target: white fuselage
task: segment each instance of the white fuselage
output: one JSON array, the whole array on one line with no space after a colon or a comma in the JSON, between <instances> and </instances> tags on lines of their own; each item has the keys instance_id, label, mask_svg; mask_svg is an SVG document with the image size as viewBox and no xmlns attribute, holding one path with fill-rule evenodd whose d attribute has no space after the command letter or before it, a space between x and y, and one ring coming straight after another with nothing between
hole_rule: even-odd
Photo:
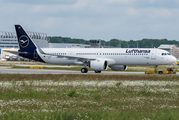
<instances>
[{"instance_id":1,"label":"white fuselage","mask_svg":"<svg viewBox=\"0 0 179 120\"><path fill-rule=\"evenodd\" d=\"M53 64L70 65L80 64L83 65L81 61L80 62L80 58L99 59L104 59L108 61L108 65L164 65L171 64L175 62L176 62L176 58L169 54L167 51L159 49L141 48L42 48L42 49L45 53L52 54L54 55L46 55L40 54L39 50L38 53L43 60L47 63ZM75 58L73 58L61 57L58 55L71 56Z\"/></svg>"}]
</instances>

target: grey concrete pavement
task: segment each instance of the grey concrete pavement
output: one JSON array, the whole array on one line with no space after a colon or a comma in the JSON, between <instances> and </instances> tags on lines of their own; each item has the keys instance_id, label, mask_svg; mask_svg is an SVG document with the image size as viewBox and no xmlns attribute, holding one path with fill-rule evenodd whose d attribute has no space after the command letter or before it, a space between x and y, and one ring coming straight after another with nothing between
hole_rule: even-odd
<instances>
[{"instance_id":1,"label":"grey concrete pavement","mask_svg":"<svg viewBox=\"0 0 179 120\"><path fill-rule=\"evenodd\" d=\"M144 72L120 72L122 71L118 72L107 71L103 71L100 73L95 73L94 71L90 71L87 73L81 73L81 71L64 70L57 70L41 69L13 69L9 67L0 67L0 73L11 74L136 74L134 75L144 74Z\"/></svg>"}]
</instances>

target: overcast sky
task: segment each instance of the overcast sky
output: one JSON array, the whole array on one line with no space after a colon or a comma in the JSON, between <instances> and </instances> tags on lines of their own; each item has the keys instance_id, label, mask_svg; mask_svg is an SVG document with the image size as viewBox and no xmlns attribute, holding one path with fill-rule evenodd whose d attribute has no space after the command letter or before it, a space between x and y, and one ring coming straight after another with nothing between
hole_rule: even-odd
<instances>
[{"instance_id":1,"label":"overcast sky","mask_svg":"<svg viewBox=\"0 0 179 120\"><path fill-rule=\"evenodd\" d=\"M96 39L109 40L113 38L124 40L139 40L144 38L161 39L165 38L171 40L179 40L179 0L0 0L0 31L6 31L15 32L14 25L18 24L22 25L25 30L30 31L47 33L49 37L50 36L57 36L87 39L85 40Z\"/></svg>"}]
</instances>

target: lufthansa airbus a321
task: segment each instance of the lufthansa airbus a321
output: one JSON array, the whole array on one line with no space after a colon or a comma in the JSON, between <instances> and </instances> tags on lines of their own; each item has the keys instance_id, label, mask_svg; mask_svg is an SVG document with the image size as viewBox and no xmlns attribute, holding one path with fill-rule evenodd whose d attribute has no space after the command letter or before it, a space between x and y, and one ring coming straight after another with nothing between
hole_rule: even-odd
<instances>
[{"instance_id":1,"label":"lufthansa airbus a321","mask_svg":"<svg viewBox=\"0 0 179 120\"><path fill-rule=\"evenodd\" d=\"M97 73L101 73L100 72L105 70L109 67L113 70L118 71L122 71L127 69L127 65L140 65L153 66L157 69L158 64L159 65L167 65L175 63L177 61L175 57L171 55L170 54L170 53L164 50L158 49L152 48L154 49L148 48L41 48L36 44L33 41L27 34L24 30L20 25L15 25L16 32L20 49L17 51L7 51L15 54L19 54L19 56L37 61L51 64L66 65L82 65L85 67L81 69L82 74L83 73L87 73L88 71L87 66L88 66Z\"/></svg>"}]
</instances>

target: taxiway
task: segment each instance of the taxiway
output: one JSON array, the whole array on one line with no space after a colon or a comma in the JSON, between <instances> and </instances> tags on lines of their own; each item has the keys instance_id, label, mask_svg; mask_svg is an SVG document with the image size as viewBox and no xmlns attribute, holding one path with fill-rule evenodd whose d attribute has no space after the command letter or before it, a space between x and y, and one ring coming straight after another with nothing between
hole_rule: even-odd
<instances>
[{"instance_id":1,"label":"taxiway","mask_svg":"<svg viewBox=\"0 0 179 120\"><path fill-rule=\"evenodd\" d=\"M0 67L0 73L3 74L137 74L135 75L144 74L146 73L142 72L120 72L122 71L118 72L108 71L103 71L100 73L95 73L94 71L90 71L87 73L81 73L81 71L64 70L57 70L41 69L16 69L8 67Z\"/></svg>"}]
</instances>

